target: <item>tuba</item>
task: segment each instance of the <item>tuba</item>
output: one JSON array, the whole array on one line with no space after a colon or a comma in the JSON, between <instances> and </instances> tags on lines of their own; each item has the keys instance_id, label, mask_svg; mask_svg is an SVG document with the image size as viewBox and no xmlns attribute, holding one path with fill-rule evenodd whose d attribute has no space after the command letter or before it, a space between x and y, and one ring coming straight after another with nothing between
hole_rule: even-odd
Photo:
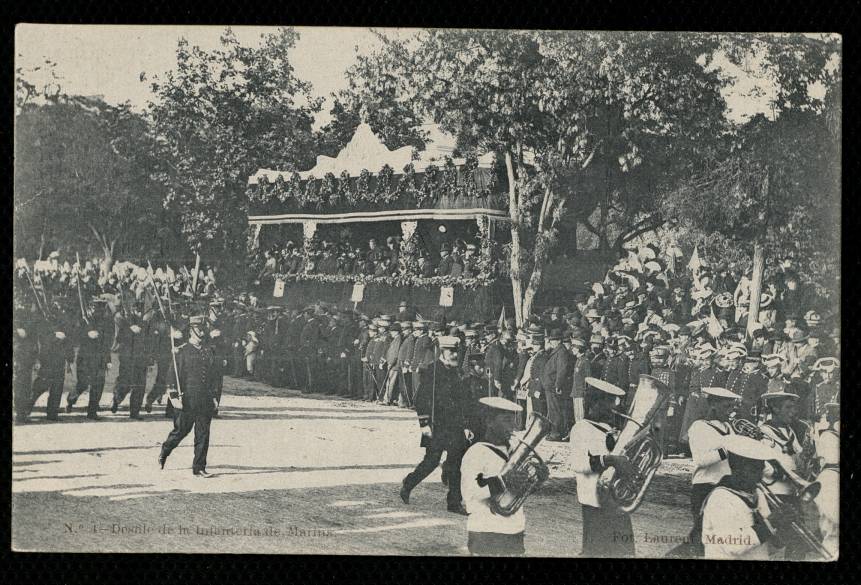
<instances>
[{"instance_id":1,"label":"tuba","mask_svg":"<svg viewBox=\"0 0 861 585\"><path fill-rule=\"evenodd\" d=\"M511 516L522 506L528 496L540 487L549 478L549 469L540 456L536 453L535 449L552 428L551 422L545 417L537 413L533 413L529 426L522 438L517 438L518 443L500 472L499 476L504 486L504 491L491 498L490 504L493 512L503 516Z\"/></svg>"},{"instance_id":2,"label":"tuba","mask_svg":"<svg viewBox=\"0 0 861 585\"><path fill-rule=\"evenodd\" d=\"M599 477L597 487L598 499L601 507L611 509L623 513L632 513L639 506L651 481L663 458L663 454L659 437L654 426L655 419L666 410L670 396L670 388L655 377L642 374L629 408L627 414L615 413L627 421L620 433L612 454L626 456L638 471L635 477L622 478L613 467L607 468Z\"/></svg>"}]
</instances>

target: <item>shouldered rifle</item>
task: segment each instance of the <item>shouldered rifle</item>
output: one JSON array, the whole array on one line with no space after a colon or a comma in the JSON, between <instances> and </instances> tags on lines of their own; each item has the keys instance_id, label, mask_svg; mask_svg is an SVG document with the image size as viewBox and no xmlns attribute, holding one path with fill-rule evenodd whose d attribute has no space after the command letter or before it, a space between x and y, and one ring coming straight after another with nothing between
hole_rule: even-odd
<instances>
[{"instance_id":1,"label":"shouldered rifle","mask_svg":"<svg viewBox=\"0 0 861 585\"><path fill-rule=\"evenodd\" d=\"M170 341L172 362L176 384L177 394L177 404L172 406L177 410L182 410L181 402L182 392L176 358L176 354L173 333L173 322L168 318L161 301L158 290L153 279L151 264L148 260L148 275L149 281L152 286L158 306L162 316L168 325L168 336ZM169 392L168 399L171 397Z\"/></svg>"}]
</instances>

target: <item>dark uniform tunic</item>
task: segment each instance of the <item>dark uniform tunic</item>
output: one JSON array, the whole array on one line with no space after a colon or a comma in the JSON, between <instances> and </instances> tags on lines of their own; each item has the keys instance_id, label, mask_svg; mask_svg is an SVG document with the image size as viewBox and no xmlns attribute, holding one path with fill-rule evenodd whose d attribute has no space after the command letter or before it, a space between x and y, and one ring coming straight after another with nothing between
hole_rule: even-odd
<instances>
[{"instance_id":1,"label":"dark uniform tunic","mask_svg":"<svg viewBox=\"0 0 861 585\"><path fill-rule=\"evenodd\" d=\"M757 371L750 373L746 373L740 368L728 372L726 382L726 388L741 397L741 404L739 408L738 416L757 423L757 410L761 396L766 392L768 380L761 372Z\"/></svg>"},{"instance_id":2,"label":"dark uniform tunic","mask_svg":"<svg viewBox=\"0 0 861 585\"><path fill-rule=\"evenodd\" d=\"M20 421L26 420L29 415L32 400L33 368L38 355L38 347L34 328L19 325L17 328L24 329L26 337L22 337L16 332L13 339L13 396L16 414L16 418Z\"/></svg>"},{"instance_id":3,"label":"dark uniform tunic","mask_svg":"<svg viewBox=\"0 0 861 585\"><path fill-rule=\"evenodd\" d=\"M464 433L469 407L469 396L464 387L462 372L457 366L451 366L439 361L421 373L422 379L415 401L420 427L431 427L432 433L430 440L421 442L426 449L425 455L414 471L407 475L403 482L405 488L410 491L438 467L443 452L447 453L444 472L448 479L448 489L447 500L449 508L461 506L461 490L460 463L468 445Z\"/></svg>"},{"instance_id":4,"label":"dark uniform tunic","mask_svg":"<svg viewBox=\"0 0 861 585\"><path fill-rule=\"evenodd\" d=\"M515 400L511 390L516 372L515 356L512 350L496 340L489 344L486 351L485 364L494 389L498 388L496 395L511 400Z\"/></svg>"},{"instance_id":5,"label":"dark uniform tunic","mask_svg":"<svg viewBox=\"0 0 861 585\"><path fill-rule=\"evenodd\" d=\"M77 381L75 390L68 395L66 404L70 407L74 405L78 397L85 391L89 391L89 400L87 412L88 419L97 417L99 402L103 392L107 365L111 362L110 345L108 338L109 329L95 325L91 327L84 327L81 332L76 362L76 373ZM97 337L93 338L89 335L89 331L94 331Z\"/></svg>"},{"instance_id":6,"label":"dark uniform tunic","mask_svg":"<svg viewBox=\"0 0 861 585\"><path fill-rule=\"evenodd\" d=\"M182 410L174 410L174 427L163 444L160 457L165 460L193 428L195 432L194 447L193 472L205 471L207 460L211 420L216 407L215 403L217 398L213 376L213 352L205 346L197 346L187 343L177 350L176 360L178 377L170 376L170 380L178 379L182 395Z\"/></svg>"},{"instance_id":7,"label":"dark uniform tunic","mask_svg":"<svg viewBox=\"0 0 861 585\"><path fill-rule=\"evenodd\" d=\"M571 415L573 411L573 405L568 396L568 392L571 382L571 376L570 367L571 357L567 349L561 344L550 352L540 374L547 404L547 415L552 424L552 430L549 439L560 439L568 434L571 424Z\"/></svg>"},{"instance_id":8,"label":"dark uniform tunic","mask_svg":"<svg viewBox=\"0 0 861 585\"><path fill-rule=\"evenodd\" d=\"M113 410L130 394L130 416L134 418L138 417L145 390L147 369L149 357L145 329L145 324L127 321L121 318L118 324L117 340L119 359L119 369L113 401ZM136 333L130 328L136 324L141 330Z\"/></svg>"},{"instance_id":9,"label":"dark uniform tunic","mask_svg":"<svg viewBox=\"0 0 861 585\"><path fill-rule=\"evenodd\" d=\"M38 361L40 366L37 378L33 385L33 392L28 412L32 410L33 405L42 393L48 392L47 415L48 420L57 420L67 367L74 361L74 348L69 338L59 339L55 332L47 331L39 341Z\"/></svg>"}]
</instances>

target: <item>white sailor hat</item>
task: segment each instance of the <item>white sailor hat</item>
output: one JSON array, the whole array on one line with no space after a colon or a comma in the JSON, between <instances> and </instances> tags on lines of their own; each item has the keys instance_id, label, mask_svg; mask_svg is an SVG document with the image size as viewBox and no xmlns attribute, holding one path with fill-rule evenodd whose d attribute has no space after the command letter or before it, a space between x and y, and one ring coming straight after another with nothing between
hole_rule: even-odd
<instances>
[{"instance_id":1,"label":"white sailor hat","mask_svg":"<svg viewBox=\"0 0 861 585\"><path fill-rule=\"evenodd\" d=\"M626 391L608 382L592 377L586 377L585 380L587 384L608 394L615 396L624 396Z\"/></svg>"},{"instance_id":2,"label":"white sailor hat","mask_svg":"<svg viewBox=\"0 0 861 585\"><path fill-rule=\"evenodd\" d=\"M438 344L441 349L453 349L457 348L460 342L459 338L455 336L445 335L438 337Z\"/></svg>"},{"instance_id":3,"label":"white sailor hat","mask_svg":"<svg viewBox=\"0 0 861 585\"><path fill-rule=\"evenodd\" d=\"M523 408L516 403L501 397L485 397L478 400L481 404L493 410L498 410L510 412L522 412Z\"/></svg>"},{"instance_id":4,"label":"white sailor hat","mask_svg":"<svg viewBox=\"0 0 861 585\"><path fill-rule=\"evenodd\" d=\"M771 354L766 354L762 356L762 361L764 365L769 366L774 366L782 363L786 361L785 357L780 354L773 353Z\"/></svg>"},{"instance_id":5,"label":"white sailor hat","mask_svg":"<svg viewBox=\"0 0 861 585\"><path fill-rule=\"evenodd\" d=\"M749 459L764 461L773 460L781 460L783 455L780 451L752 438L742 435L731 434L724 437L723 446L725 450L736 455Z\"/></svg>"},{"instance_id":6,"label":"white sailor hat","mask_svg":"<svg viewBox=\"0 0 861 585\"><path fill-rule=\"evenodd\" d=\"M825 357L817 360L813 366L811 370L819 371L823 371L830 372L839 367L840 363L838 359L834 357Z\"/></svg>"},{"instance_id":7,"label":"white sailor hat","mask_svg":"<svg viewBox=\"0 0 861 585\"><path fill-rule=\"evenodd\" d=\"M798 399L799 397L797 394L780 391L781 392L768 392L762 395L762 400L769 401L775 399L789 398L794 399Z\"/></svg>"},{"instance_id":8,"label":"white sailor hat","mask_svg":"<svg viewBox=\"0 0 861 585\"><path fill-rule=\"evenodd\" d=\"M723 387L705 387L701 390L704 394L721 398L732 399L739 399L740 396Z\"/></svg>"}]
</instances>

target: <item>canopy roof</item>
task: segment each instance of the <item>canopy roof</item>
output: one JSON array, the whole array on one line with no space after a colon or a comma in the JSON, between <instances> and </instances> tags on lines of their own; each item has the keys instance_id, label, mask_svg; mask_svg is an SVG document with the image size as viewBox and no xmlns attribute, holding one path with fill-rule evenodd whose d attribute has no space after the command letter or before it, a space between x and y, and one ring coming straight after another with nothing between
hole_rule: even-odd
<instances>
[{"instance_id":1,"label":"canopy roof","mask_svg":"<svg viewBox=\"0 0 861 585\"><path fill-rule=\"evenodd\" d=\"M505 171L493 152L461 158L454 158L455 140L433 124L423 127L428 136L426 148L418 153L411 147L389 150L367 124L361 123L346 147L335 157L318 156L314 168L301 172L260 169L248 179L249 222L253 224L271 224L316 221L331 223L428 219L474 219L480 215L506 219L508 202Z\"/></svg>"},{"instance_id":2,"label":"canopy roof","mask_svg":"<svg viewBox=\"0 0 861 585\"><path fill-rule=\"evenodd\" d=\"M405 166L412 163L416 173L422 173L431 164L439 166L451 155L454 149L454 141L452 137L440 131L436 125L425 125L430 135L426 149L417 153L418 159L413 160L413 147L407 146L394 150L389 150L367 123L360 123L350 141L336 157L317 155L317 163L312 169L297 172L303 181L313 177L319 179L330 173L339 177L344 170L352 177L358 177L364 169L375 172L387 164L393 169L395 175L401 175ZM256 185L263 176L270 182L275 182L279 176L284 180L289 180L292 172L264 169L260 169L249 178L249 184ZM492 169L494 162L494 154L490 152L478 157L479 168ZM453 163L457 166L465 165L466 159L453 158Z\"/></svg>"}]
</instances>

